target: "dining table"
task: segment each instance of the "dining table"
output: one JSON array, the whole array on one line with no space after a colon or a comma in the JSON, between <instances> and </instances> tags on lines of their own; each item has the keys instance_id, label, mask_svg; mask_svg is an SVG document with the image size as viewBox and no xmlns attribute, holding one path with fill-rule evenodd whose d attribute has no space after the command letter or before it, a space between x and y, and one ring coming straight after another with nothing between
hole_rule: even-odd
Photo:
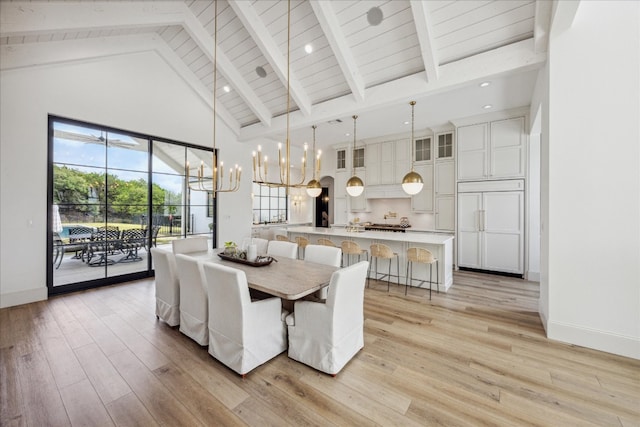
<instances>
[{"instance_id":1,"label":"dining table","mask_svg":"<svg viewBox=\"0 0 640 427\"><path fill-rule=\"evenodd\" d=\"M267 265L255 266L248 263L237 262L221 259L215 250L196 252L186 254L202 261L216 262L245 272L249 288L290 301L294 301L314 293L329 284L332 274L340 268L307 261L282 257L273 258L272 262Z\"/></svg>"}]
</instances>

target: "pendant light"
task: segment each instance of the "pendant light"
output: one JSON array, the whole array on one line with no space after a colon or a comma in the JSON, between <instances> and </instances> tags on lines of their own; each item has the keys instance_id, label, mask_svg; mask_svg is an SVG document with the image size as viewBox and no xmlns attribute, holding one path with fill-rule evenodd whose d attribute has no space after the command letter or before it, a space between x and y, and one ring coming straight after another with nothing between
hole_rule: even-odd
<instances>
[{"instance_id":1,"label":"pendant light","mask_svg":"<svg viewBox=\"0 0 640 427\"><path fill-rule=\"evenodd\" d=\"M354 136L354 140L352 156L352 162L353 176L347 181L346 188L347 193L351 196L354 197L360 196L364 190L364 184L362 180L355 173L355 163L356 141L356 121L358 117L357 115L352 116L354 123L354 130L353 134Z\"/></svg>"},{"instance_id":2,"label":"pendant light","mask_svg":"<svg viewBox=\"0 0 640 427\"><path fill-rule=\"evenodd\" d=\"M418 173L414 171L414 149L415 145L414 136L414 109L416 102L412 101L410 102L412 113L411 138L410 142L411 146L411 168L410 172L405 175L402 181L402 187L405 192L409 195L415 195L419 193L422 189L424 184L422 177Z\"/></svg>"},{"instance_id":3,"label":"pendant light","mask_svg":"<svg viewBox=\"0 0 640 427\"><path fill-rule=\"evenodd\" d=\"M313 154L317 156L313 170L313 178L309 182L306 187L307 194L311 197L317 197L322 193L322 188L320 182L316 180L316 172L319 172L320 168L320 159L321 153L319 149L316 155L316 135L315 134L317 126L313 125L312 127L313 131Z\"/></svg>"},{"instance_id":4,"label":"pendant light","mask_svg":"<svg viewBox=\"0 0 640 427\"><path fill-rule=\"evenodd\" d=\"M208 192L215 198L217 193L232 192L236 192L240 189L241 175L241 169L236 163L235 168L229 168L229 178L228 185L225 189L223 161L220 162L220 166L218 168L216 142L216 125L217 113L216 111L217 99L217 20L218 16L217 11L217 0L215 0L214 19L214 50L213 65L214 69L213 82L213 139L212 162L212 177L205 177L204 160L197 169L197 180L194 185L190 183L190 169L189 162L186 160L185 169L186 181L190 190Z\"/></svg>"}]
</instances>

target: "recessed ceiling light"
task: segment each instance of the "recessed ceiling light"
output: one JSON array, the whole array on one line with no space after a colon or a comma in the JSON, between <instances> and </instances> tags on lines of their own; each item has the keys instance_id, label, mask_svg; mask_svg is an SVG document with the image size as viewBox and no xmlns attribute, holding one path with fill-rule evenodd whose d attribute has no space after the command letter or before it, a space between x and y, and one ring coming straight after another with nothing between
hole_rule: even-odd
<instances>
[{"instance_id":1,"label":"recessed ceiling light","mask_svg":"<svg viewBox=\"0 0 640 427\"><path fill-rule=\"evenodd\" d=\"M485 105L481 108L486 109L491 109L492 107L492 105L488 104Z\"/></svg>"},{"instance_id":2,"label":"recessed ceiling light","mask_svg":"<svg viewBox=\"0 0 640 427\"><path fill-rule=\"evenodd\" d=\"M371 7L367 13L367 19L370 25L375 26L379 25L382 22L383 18L383 14L382 10L378 7Z\"/></svg>"},{"instance_id":3,"label":"recessed ceiling light","mask_svg":"<svg viewBox=\"0 0 640 427\"><path fill-rule=\"evenodd\" d=\"M265 78L267 74L265 69L261 66L257 66L255 70L257 75L262 78Z\"/></svg>"},{"instance_id":4,"label":"recessed ceiling light","mask_svg":"<svg viewBox=\"0 0 640 427\"><path fill-rule=\"evenodd\" d=\"M404 125L408 125L409 123L409 121L404 121Z\"/></svg>"},{"instance_id":5,"label":"recessed ceiling light","mask_svg":"<svg viewBox=\"0 0 640 427\"><path fill-rule=\"evenodd\" d=\"M346 132L348 133L345 133L345 136L350 136L350 133Z\"/></svg>"},{"instance_id":6,"label":"recessed ceiling light","mask_svg":"<svg viewBox=\"0 0 640 427\"><path fill-rule=\"evenodd\" d=\"M491 83L487 81L483 82L478 85L481 87L486 87L490 85Z\"/></svg>"},{"instance_id":7,"label":"recessed ceiling light","mask_svg":"<svg viewBox=\"0 0 640 427\"><path fill-rule=\"evenodd\" d=\"M228 85L224 85L226 86L223 86L223 90L227 93L231 92L230 91L230 87Z\"/></svg>"},{"instance_id":8,"label":"recessed ceiling light","mask_svg":"<svg viewBox=\"0 0 640 427\"><path fill-rule=\"evenodd\" d=\"M304 47L305 52L308 54L312 53L313 51L313 46L310 44L306 44Z\"/></svg>"}]
</instances>

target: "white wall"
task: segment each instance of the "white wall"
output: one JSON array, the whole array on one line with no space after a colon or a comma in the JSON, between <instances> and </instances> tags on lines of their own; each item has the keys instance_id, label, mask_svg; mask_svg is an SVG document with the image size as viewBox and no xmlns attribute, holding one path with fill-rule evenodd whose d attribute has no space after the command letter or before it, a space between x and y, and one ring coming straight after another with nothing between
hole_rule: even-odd
<instances>
[{"instance_id":1,"label":"white wall","mask_svg":"<svg viewBox=\"0 0 640 427\"><path fill-rule=\"evenodd\" d=\"M96 60L5 70L0 73L0 160L1 167L0 222L0 307L46 299L47 145L47 114L52 114L205 146L212 145L212 111L157 54L150 51ZM219 195L219 241L231 240L251 232L250 173L245 172L240 192ZM237 143L234 135L218 120L218 148L225 159L234 159L247 171L251 170L250 146Z\"/></svg>"},{"instance_id":2,"label":"white wall","mask_svg":"<svg viewBox=\"0 0 640 427\"><path fill-rule=\"evenodd\" d=\"M543 139L543 164L547 162L547 169L543 169L542 276L542 289L548 288L549 296L547 330L549 338L628 356L640 358L640 133L639 125L640 109L640 36L639 32L640 2L616 2L582 1L570 29L557 34L552 31L549 50L549 104L548 143Z\"/></svg>"}]
</instances>

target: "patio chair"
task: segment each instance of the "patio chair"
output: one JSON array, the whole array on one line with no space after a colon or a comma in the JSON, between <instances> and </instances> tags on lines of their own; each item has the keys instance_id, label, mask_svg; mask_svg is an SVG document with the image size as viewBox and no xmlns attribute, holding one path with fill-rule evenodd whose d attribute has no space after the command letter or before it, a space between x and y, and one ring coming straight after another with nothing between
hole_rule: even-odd
<instances>
[{"instance_id":1,"label":"patio chair","mask_svg":"<svg viewBox=\"0 0 640 427\"><path fill-rule=\"evenodd\" d=\"M141 261L142 259L138 254L138 249L146 247L145 230L141 229L129 229L124 231L123 229L121 238L120 249L123 253L126 253L124 257L117 262L124 262Z\"/></svg>"},{"instance_id":2,"label":"patio chair","mask_svg":"<svg viewBox=\"0 0 640 427\"><path fill-rule=\"evenodd\" d=\"M87 262L89 266L95 266L110 265L115 263L114 259L109 259L107 255L112 255L117 251L118 251L121 245L119 228L110 226L108 227L99 227L97 232L92 236L92 240L87 245ZM91 261L92 259L97 256L98 260Z\"/></svg>"}]
</instances>

